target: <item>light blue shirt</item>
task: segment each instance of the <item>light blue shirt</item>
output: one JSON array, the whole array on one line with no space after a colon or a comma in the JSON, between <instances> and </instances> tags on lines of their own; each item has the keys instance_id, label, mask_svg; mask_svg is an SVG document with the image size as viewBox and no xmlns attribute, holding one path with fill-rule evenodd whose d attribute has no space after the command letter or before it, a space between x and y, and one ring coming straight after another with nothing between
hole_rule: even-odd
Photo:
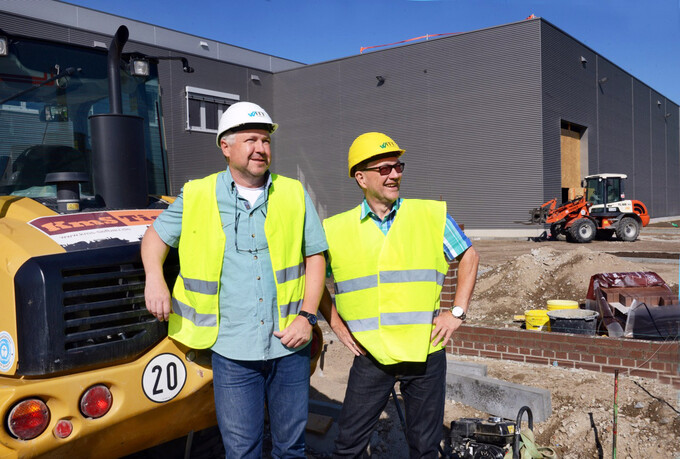
<instances>
[{"instance_id":1,"label":"light blue shirt","mask_svg":"<svg viewBox=\"0 0 680 459\"><path fill-rule=\"evenodd\" d=\"M272 177L268 175L265 190L252 207L248 201L239 195L229 169L217 177L216 196L226 241L219 293L220 319L218 337L211 349L225 357L237 360L268 360L288 355L300 350L284 347L273 333L278 327L277 295L270 255L264 229L268 203L268 191ZM311 200L305 190L305 219L303 241L303 256L309 256L323 252L328 249L322 225ZM155 221L152 226L167 245L177 248L181 232L183 201L181 194Z\"/></svg>"},{"instance_id":2,"label":"light blue shirt","mask_svg":"<svg viewBox=\"0 0 680 459\"><path fill-rule=\"evenodd\" d=\"M445 225L443 250L448 260L452 261L466 251L472 245L470 240L463 232L451 216L448 213ZM390 211L382 220L373 212L365 199L361 203L361 221L369 216L386 236L391 227L402 202L402 198L398 198Z\"/></svg>"}]
</instances>

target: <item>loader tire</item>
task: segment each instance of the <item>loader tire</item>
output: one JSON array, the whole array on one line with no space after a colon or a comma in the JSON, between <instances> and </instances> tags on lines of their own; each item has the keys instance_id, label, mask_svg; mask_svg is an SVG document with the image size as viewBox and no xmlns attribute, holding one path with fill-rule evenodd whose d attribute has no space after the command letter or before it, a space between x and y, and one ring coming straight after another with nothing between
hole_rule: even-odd
<instances>
[{"instance_id":1,"label":"loader tire","mask_svg":"<svg viewBox=\"0 0 680 459\"><path fill-rule=\"evenodd\" d=\"M586 218L582 218L575 221L568 230L571 237L567 239L571 242L584 243L588 243L592 241L595 237L596 233L596 226L594 222Z\"/></svg>"},{"instance_id":2,"label":"loader tire","mask_svg":"<svg viewBox=\"0 0 680 459\"><path fill-rule=\"evenodd\" d=\"M635 241L638 237L640 230L640 226L638 222L633 218L629 217L624 217L619 223L616 229L616 235L619 240L624 241L630 242Z\"/></svg>"},{"instance_id":3,"label":"loader tire","mask_svg":"<svg viewBox=\"0 0 680 459\"><path fill-rule=\"evenodd\" d=\"M558 240L559 236L563 234L563 228L561 223L552 223L550 227L550 239L553 240Z\"/></svg>"}]
</instances>

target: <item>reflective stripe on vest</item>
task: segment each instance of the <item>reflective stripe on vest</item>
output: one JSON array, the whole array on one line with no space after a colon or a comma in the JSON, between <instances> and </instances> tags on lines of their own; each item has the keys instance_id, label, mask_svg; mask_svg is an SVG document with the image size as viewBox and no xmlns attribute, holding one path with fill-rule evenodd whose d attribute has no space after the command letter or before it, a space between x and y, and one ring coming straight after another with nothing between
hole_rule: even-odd
<instances>
[{"instance_id":1,"label":"reflective stripe on vest","mask_svg":"<svg viewBox=\"0 0 680 459\"><path fill-rule=\"evenodd\" d=\"M423 282L428 281L435 282L442 287L446 276L436 270L424 269L419 270L387 271L381 271L379 275L381 283ZM378 276L367 276L360 278L347 280L339 283L335 282L335 293L346 293L359 290L376 287L378 282Z\"/></svg>"},{"instance_id":2,"label":"reflective stripe on vest","mask_svg":"<svg viewBox=\"0 0 680 459\"><path fill-rule=\"evenodd\" d=\"M173 289L173 311L169 320L169 336L193 348L209 348L216 341L219 328L219 289L226 239L217 204L216 187L219 174L214 174L206 178L189 182L184 186L183 199L182 231L180 236L179 253L182 270ZM265 235L268 243L277 295L279 322L279 330L283 330L297 315L301 306L305 282L302 242L304 226L305 206L304 191L300 182L272 174L272 183L268 191L269 201L265 223Z\"/></svg>"},{"instance_id":3,"label":"reflective stripe on vest","mask_svg":"<svg viewBox=\"0 0 680 459\"><path fill-rule=\"evenodd\" d=\"M382 364L392 364L404 361L424 362L428 354L442 348L431 346L430 338L433 327L432 321L439 309L439 297L448 267L443 251L444 228L446 217L446 206L444 202L413 200L404 200L386 237L370 218L360 219L360 207L324 220L324 226L329 246L330 261L336 285L335 299L338 311L357 340Z\"/></svg>"},{"instance_id":4,"label":"reflective stripe on vest","mask_svg":"<svg viewBox=\"0 0 680 459\"><path fill-rule=\"evenodd\" d=\"M430 312L425 311L421 312L387 313L380 314L380 320L377 318L362 319L347 321L347 325L352 333L365 331L376 330L379 328L379 324L388 325L421 324L431 324L433 319L437 316L439 311Z\"/></svg>"},{"instance_id":5,"label":"reflective stripe on vest","mask_svg":"<svg viewBox=\"0 0 680 459\"><path fill-rule=\"evenodd\" d=\"M182 278L186 290L211 295L217 294L218 290L219 283L194 279L185 278L180 272L178 277Z\"/></svg>"}]
</instances>

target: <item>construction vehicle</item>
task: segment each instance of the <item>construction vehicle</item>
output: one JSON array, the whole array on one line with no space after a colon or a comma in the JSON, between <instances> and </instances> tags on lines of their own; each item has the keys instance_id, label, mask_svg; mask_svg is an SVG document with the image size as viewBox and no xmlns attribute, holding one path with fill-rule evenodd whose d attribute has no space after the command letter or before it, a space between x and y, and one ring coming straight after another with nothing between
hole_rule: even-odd
<instances>
[{"instance_id":1,"label":"construction vehicle","mask_svg":"<svg viewBox=\"0 0 680 459\"><path fill-rule=\"evenodd\" d=\"M550 224L550 237L555 238L563 234L569 242L587 243L596 238L609 239L615 234L617 239L623 241L634 241L638 238L641 228L648 225L650 218L646 207L641 201L625 199L624 182L627 177L625 174L597 174L587 176L582 182L584 194L557 207L557 200L553 199L530 211L530 222L534 224Z\"/></svg>"},{"instance_id":2,"label":"construction vehicle","mask_svg":"<svg viewBox=\"0 0 680 459\"><path fill-rule=\"evenodd\" d=\"M193 434L216 424L209 351L189 349L167 337L167 322L158 322L146 309L144 299L144 272L140 256L140 240L150 222L174 200L169 196L157 65L160 58L121 52L129 33L121 26L107 50L0 33L0 351L0 457L122 457L187 435L188 446ZM174 249L163 266L170 290L180 269ZM312 343L312 372L320 354L323 336L317 326ZM183 57L184 71L191 71Z\"/></svg>"}]
</instances>

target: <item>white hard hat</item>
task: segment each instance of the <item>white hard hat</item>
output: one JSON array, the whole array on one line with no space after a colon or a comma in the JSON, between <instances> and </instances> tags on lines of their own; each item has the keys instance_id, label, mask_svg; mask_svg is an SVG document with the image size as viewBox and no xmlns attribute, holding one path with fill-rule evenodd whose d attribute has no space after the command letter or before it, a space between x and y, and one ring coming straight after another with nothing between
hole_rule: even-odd
<instances>
[{"instance_id":1,"label":"white hard hat","mask_svg":"<svg viewBox=\"0 0 680 459\"><path fill-rule=\"evenodd\" d=\"M278 128L278 124L272 122L271 118L263 108L256 104L249 102L237 102L230 106L222 115L220 119L216 141L218 148L221 148L220 143L220 138L226 131L251 128L260 128L266 130L272 133Z\"/></svg>"}]
</instances>

